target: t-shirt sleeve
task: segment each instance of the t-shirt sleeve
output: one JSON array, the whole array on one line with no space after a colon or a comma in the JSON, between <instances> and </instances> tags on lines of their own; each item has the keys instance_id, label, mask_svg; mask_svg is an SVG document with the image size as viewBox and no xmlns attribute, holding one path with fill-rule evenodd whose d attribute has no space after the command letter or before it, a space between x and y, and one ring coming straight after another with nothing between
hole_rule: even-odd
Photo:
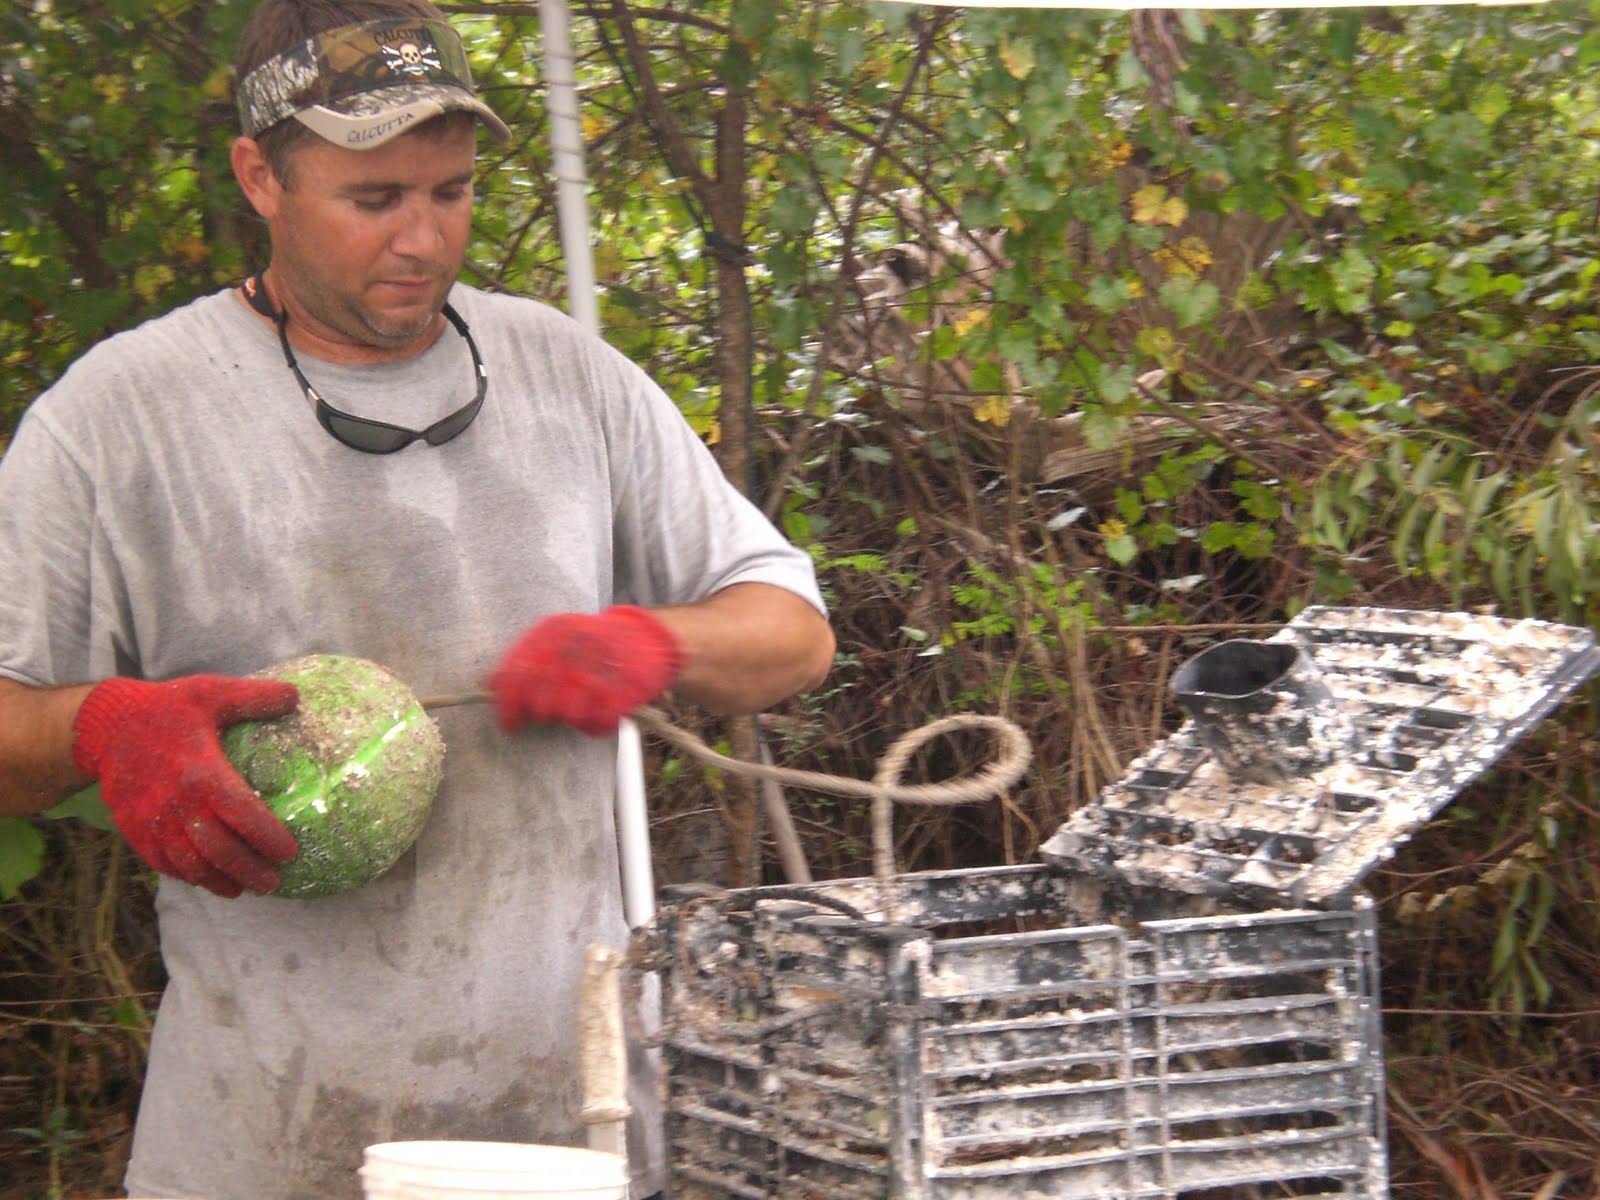
<instances>
[{"instance_id":1,"label":"t-shirt sleeve","mask_svg":"<svg viewBox=\"0 0 1600 1200\"><path fill-rule=\"evenodd\" d=\"M789 590L826 613L810 555L790 543L763 514L727 480L716 461L667 396L638 368L615 353L602 357L600 393L620 397L607 430L614 469L615 589L619 600L646 605L693 602L734 584L757 581Z\"/></svg>"},{"instance_id":2,"label":"t-shirt sleeve","mask_svg":"<svg viewBox=\"0 0 1600 1200\"><path fill-rule=\"evenodd\" d=\"M82 681L113 673L115 656L110 635L97 655L91 648L95 629L106 635L105 622L93 620L96 599L106 594L94 587L97 559L103 572L104 549L95 535L95 496L88 477L44 416L33 410L24 417L0 464L0 674L36 686Z\"/></svg>"}]
</instances>

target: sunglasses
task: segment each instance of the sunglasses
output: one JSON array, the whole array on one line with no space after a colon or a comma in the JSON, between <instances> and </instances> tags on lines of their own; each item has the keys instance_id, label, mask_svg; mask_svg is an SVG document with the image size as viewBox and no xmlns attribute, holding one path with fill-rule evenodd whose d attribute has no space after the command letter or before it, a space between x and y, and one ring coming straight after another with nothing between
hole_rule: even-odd
<instances>
[{"instance_id":1,"label":"sunglasses","mask_svg":"<svg viewBox=\"0 0 1600 1200\"><path fill-rule=\"evenodd\" d=\"M396 452L419 440L431 446L440 446L461 434L477 416L487 392L488 377L477 346L461 316L446 302L442 313L465 341L471 355L477 380L476 394L468 403L423 430L416 430L343 412L329 404L306 378L300 369L287 337L288 312L282 309L274 317L286 362L307 398L313 402L317 420L331 436L345 446L368 454L387 454Z\"/></svg>"}]
</instances>

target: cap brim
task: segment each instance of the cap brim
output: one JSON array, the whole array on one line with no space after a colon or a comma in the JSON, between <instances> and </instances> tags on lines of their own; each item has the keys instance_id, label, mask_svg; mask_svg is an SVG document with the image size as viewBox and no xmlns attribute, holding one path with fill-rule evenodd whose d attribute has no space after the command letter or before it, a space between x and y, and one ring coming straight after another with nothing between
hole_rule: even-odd
<instances>
[{"instance_id":1,"label":"cap brim","mask_svg":"<svg viewBox=\"0 0 1600 1200\"><path fill-rule=\"evenodd\" d=\"M473 112L495 140L503 143L512 137L509 128L485 103L465 89L447 84L411 83L363 92L340 100L333 105L315 105L294 113L294 117L328 141L355 151L373 149L405 133L430 118L451 111Z\"/></svg>"}]
</instances>

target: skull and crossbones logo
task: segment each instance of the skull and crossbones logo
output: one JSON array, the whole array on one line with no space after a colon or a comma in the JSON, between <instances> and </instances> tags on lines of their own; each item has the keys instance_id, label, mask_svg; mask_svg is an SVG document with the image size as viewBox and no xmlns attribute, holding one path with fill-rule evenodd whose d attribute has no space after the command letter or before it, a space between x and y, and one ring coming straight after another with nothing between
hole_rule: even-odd
<instances>
[{"instance_id":1,"label":"skull and crossbones logo","mask_svg":"<svg viewBox=\"0 0 1600 1200\"><path fill-rule=\"evenodd\" d=\"M426 47L414 41L406 41L394 46L384 46L383 50L388 59L389 68L397 73L424 74L431 70L441 70L441 65L436 48Z\"/></svg>"}]
</instances>

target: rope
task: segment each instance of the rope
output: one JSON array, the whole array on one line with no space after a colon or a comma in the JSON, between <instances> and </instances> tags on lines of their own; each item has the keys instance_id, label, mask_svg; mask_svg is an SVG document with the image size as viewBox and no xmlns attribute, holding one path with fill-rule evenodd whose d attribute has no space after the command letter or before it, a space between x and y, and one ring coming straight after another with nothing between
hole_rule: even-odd
<instances>
[{"instance_id":1,"label":"rope","mask_svg":"<svg viewBox=\"0 0 1600 1200\"><path fill-rule=\"evenodd\" d=\"M966 713L947 716L901 734L878 761L871 780L746 761L720 753L694 734L671 723L661 710L644 706L631 715L641 727L697 759L734 773L828 794L870 799L874 871L881 890L885 921L895 920L890 882L897 873L893 841L893 806L897 803L940 808L977 802L1001 795L1020 780L1032 759L1032 743L1016 723L998 716ZM898 782L916 750L936 738L965 727L990 729L998 741L997 755L983 768L970 776L933 783L905 784ZM489 692L471 692L425 698L419 702L426 709L490 701Z\"/></svg>"},{"instance_id":2,"label":"rope","mask_svg":"<svg viewBox=\"0 0 1600 1200\"><path fill-rule=\"evenodd\" d=\"M972 803L1000 795L1019 781L1033 758L1031 742L1019 726L1001 717L982 714L952 714L901 734L877 761L871 781L738 759L717 751L694 734L673 724L658 708L642 707L631 715L639 726L694 758L733 773L823 793L870 799L874 867L882 922L893 925L897 920L892 809L896 803L935 807ZM663 1017L666 1024L645 1039L660 1047L673 1023L686 1020L710 1044L730 1041L759 1046L770 1033L827 1011L840 997L819 991L815 1001L761 1020L743 1020L736 994L740 987L754 987L757 981L734 961L714 961L695 962L681 928L674 949L659 945L652 951L650 938L635 937L626 955L624 985L630 1022L636 1019L643 978L648 971L673 970L684 987ZM980 770L965 777L933 783L905 784L899 781L916 750L939 736L967 728L989 729L997 741L996 755ZM850 905L804 887L767 887L719 892L689 900L681 910L682 919L702 903L723 912L755 901L787 898L834 910L861 922L867 917ZM418 702L425 710L492 701L489 692L465 692L424 698ZM701 978L702 970L715 970L716 985ZM676 960L650 961L676 950Z\"/></svg>"},{"instance_id":3,"label":"rope","mask_svg":"<svg viewBox=\"0 0 1600 1200\"><path fill-rule=\"evenodd\" d=\"M1018 782L1032 759L1031 741L1016 724L1004 718L983 714L953 714L902 734L879 759L871 781L735 759L716 751L695 735L670 723L660 711L643 707L633 715L642 727L704 762L741 774L825 793L871 799L874 872L882 884L898 873L894 857L892 818L894 803L939 807L973 803L997 796ZM933 739L961 728L987 728L999 738L998 754L976 774L953 780L910 785L898 782L915 751Z\"/></svg>"}]
</instances>

